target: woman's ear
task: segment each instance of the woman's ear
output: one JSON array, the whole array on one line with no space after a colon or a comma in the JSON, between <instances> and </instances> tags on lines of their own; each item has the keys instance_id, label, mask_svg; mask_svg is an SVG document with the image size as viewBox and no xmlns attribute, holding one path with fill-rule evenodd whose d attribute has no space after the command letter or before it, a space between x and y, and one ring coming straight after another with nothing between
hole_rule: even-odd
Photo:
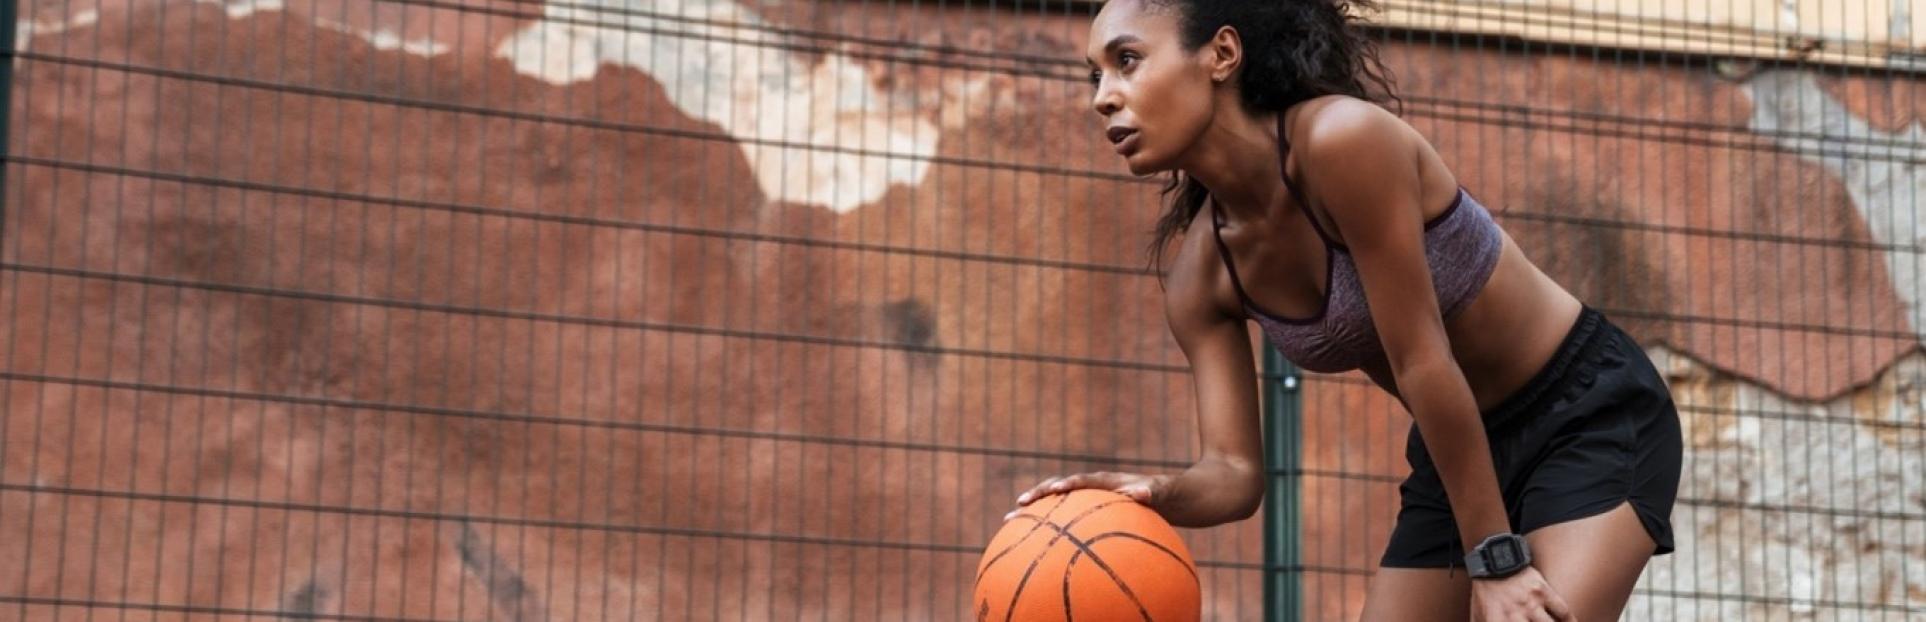
<instances>
[{"instance_id":1,"label":"woman's ear","mask_svg":"<svg viewBox=\"0 0 1926 622\"><path fill-rule=\"evenodd\" d=\"M1243 58L1243 49L1241 38L1235 29L1229 26L1223 26L1218 29L1210 41L1205 44L1206 62L1213 82L1222 82L1234 75Z\"/></svg>"}]
</instances>

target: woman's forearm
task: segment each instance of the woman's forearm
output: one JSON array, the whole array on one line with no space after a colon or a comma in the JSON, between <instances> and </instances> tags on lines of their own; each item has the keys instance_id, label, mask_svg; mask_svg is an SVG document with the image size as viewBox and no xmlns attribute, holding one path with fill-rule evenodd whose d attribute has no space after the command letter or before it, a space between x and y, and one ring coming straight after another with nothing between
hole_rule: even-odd
<instances>
[{"instance_id":1,"label":"woman's forearm","mask_svg":"<svg viewBox=\"0 0 1926 622\"><path fill-rule=\"evenodd\" d=\"M1203 528L1250 518L1261 506L1264 490L1262 464L1248 465L1215 458L1207 458L1199 461L1183 472L1173 476L1166 486L1166 495L1153 505L1172 525L1189 528Z\"/></svg>"},{"instance_id":2,"label":"woman's forearm","mask_svg":"<svg viewBox=\"0 0 1926 622\"><path fill-rule=\"evenodd\" d=\"M1469 551L1486 537L1510 530L1483 422L1472 393L1454 364L1435 364L1412 369L1398 377L1400 393L1407 397L1425 446L1439 472L1465 552Z\"/></svg>"}]
</instances>

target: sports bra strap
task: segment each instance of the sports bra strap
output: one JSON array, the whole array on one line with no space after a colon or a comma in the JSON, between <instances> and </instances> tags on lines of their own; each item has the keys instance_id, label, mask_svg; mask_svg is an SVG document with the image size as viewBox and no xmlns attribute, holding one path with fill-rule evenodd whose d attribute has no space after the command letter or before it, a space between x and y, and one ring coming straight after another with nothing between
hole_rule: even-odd
<instances>
[{"instance_id":1,"label":"sports bra strap","mask_svg":"<svg viewBox=\"0 0 1926 622\"><path fill-rule=\"evenodd\" d=\"M1292 180L1288 172L1288 154L1290 148L1283 114L1278 114L1278 131L1280 175L1289 193L1296 202L1301 212L1319 237L1327 246L1343 249L1346 248L1327 233L1310 212L1309 203L1302 191Z\"/></svg>"},{"instance_id":2,"label":"sports bra strap","mask_svg":"<svg viewBox=\"0 0 1926 622\"><path fill-rule=\"evenodd\" d=\"M1215 201L1207 198L1210 203L1210 209L1213 221L1213 232L1222 261L1228 272L1234 288L1242 303L1247 307L1256 307L1242 286L1241 281L1235 268L1231 253L1221 238L1221 227L1224 221Z\"/></svg>"}]
</instances>

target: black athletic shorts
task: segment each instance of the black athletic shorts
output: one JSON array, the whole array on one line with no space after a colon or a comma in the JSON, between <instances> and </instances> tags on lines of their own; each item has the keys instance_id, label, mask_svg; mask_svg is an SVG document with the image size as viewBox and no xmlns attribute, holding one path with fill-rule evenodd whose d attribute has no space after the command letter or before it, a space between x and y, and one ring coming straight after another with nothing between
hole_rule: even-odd
<instances>
[{"instance_id":1,"label":"black athletic shorts","mask_svg":"<svg viewBox=\"0 0 1926 622\"><path fill-rule=\"evenodd\" d=\"M1666 385L1640 346L1599 312L1587 306L1550 361L1522 388L1482 415L1511 530L1522 535L1544 526L1598 515L1630 500L1642 525L1656 543L1655 556L1674 552L1671 516L1681 474L1682 438L1677 411ZM1401 508L1381 562L1382 567L1447 568L1463 564L1464 551L1443 484L1414 422L1408 436L1406 458L1413 472L1400 486Z\"/></svg>"}]
</instances>

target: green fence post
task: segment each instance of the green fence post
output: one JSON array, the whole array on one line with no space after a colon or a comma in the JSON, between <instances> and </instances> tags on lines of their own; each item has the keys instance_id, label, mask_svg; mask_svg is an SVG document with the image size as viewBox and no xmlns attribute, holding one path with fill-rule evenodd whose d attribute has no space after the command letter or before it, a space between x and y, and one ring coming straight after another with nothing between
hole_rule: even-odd
<instances>
[{"instance_id":1,"label":"green fence post","mask_svg":"<svg viewBox=\"0 0 1926 622\"><path fill-rule=\"evenodd\" d=\"M1295 622L1302 619L1301 594L1301 537L1299 503L1300 457L1301 380L1297 368L1284 359L1274 348L1264 345L1263 352L1265 454L1268 485L1264 514L1264 534L1265 548L1264 619L1268 622Z\"/></svg>"},{"instance_id":2,"label":"green fence post","mask_svg":"<svg viewBox=\"0 0 1926 622\"><path fill-rule=\"evenodd\" d=\"M4 249L5 230L5 187L6 171L11 161L9 130L11 110L11 89L13 78L18 17L18 0L0 0L0 251ZM0 259L4 257L4 253L0 252Z\"/></svg>"}]
</instances>

